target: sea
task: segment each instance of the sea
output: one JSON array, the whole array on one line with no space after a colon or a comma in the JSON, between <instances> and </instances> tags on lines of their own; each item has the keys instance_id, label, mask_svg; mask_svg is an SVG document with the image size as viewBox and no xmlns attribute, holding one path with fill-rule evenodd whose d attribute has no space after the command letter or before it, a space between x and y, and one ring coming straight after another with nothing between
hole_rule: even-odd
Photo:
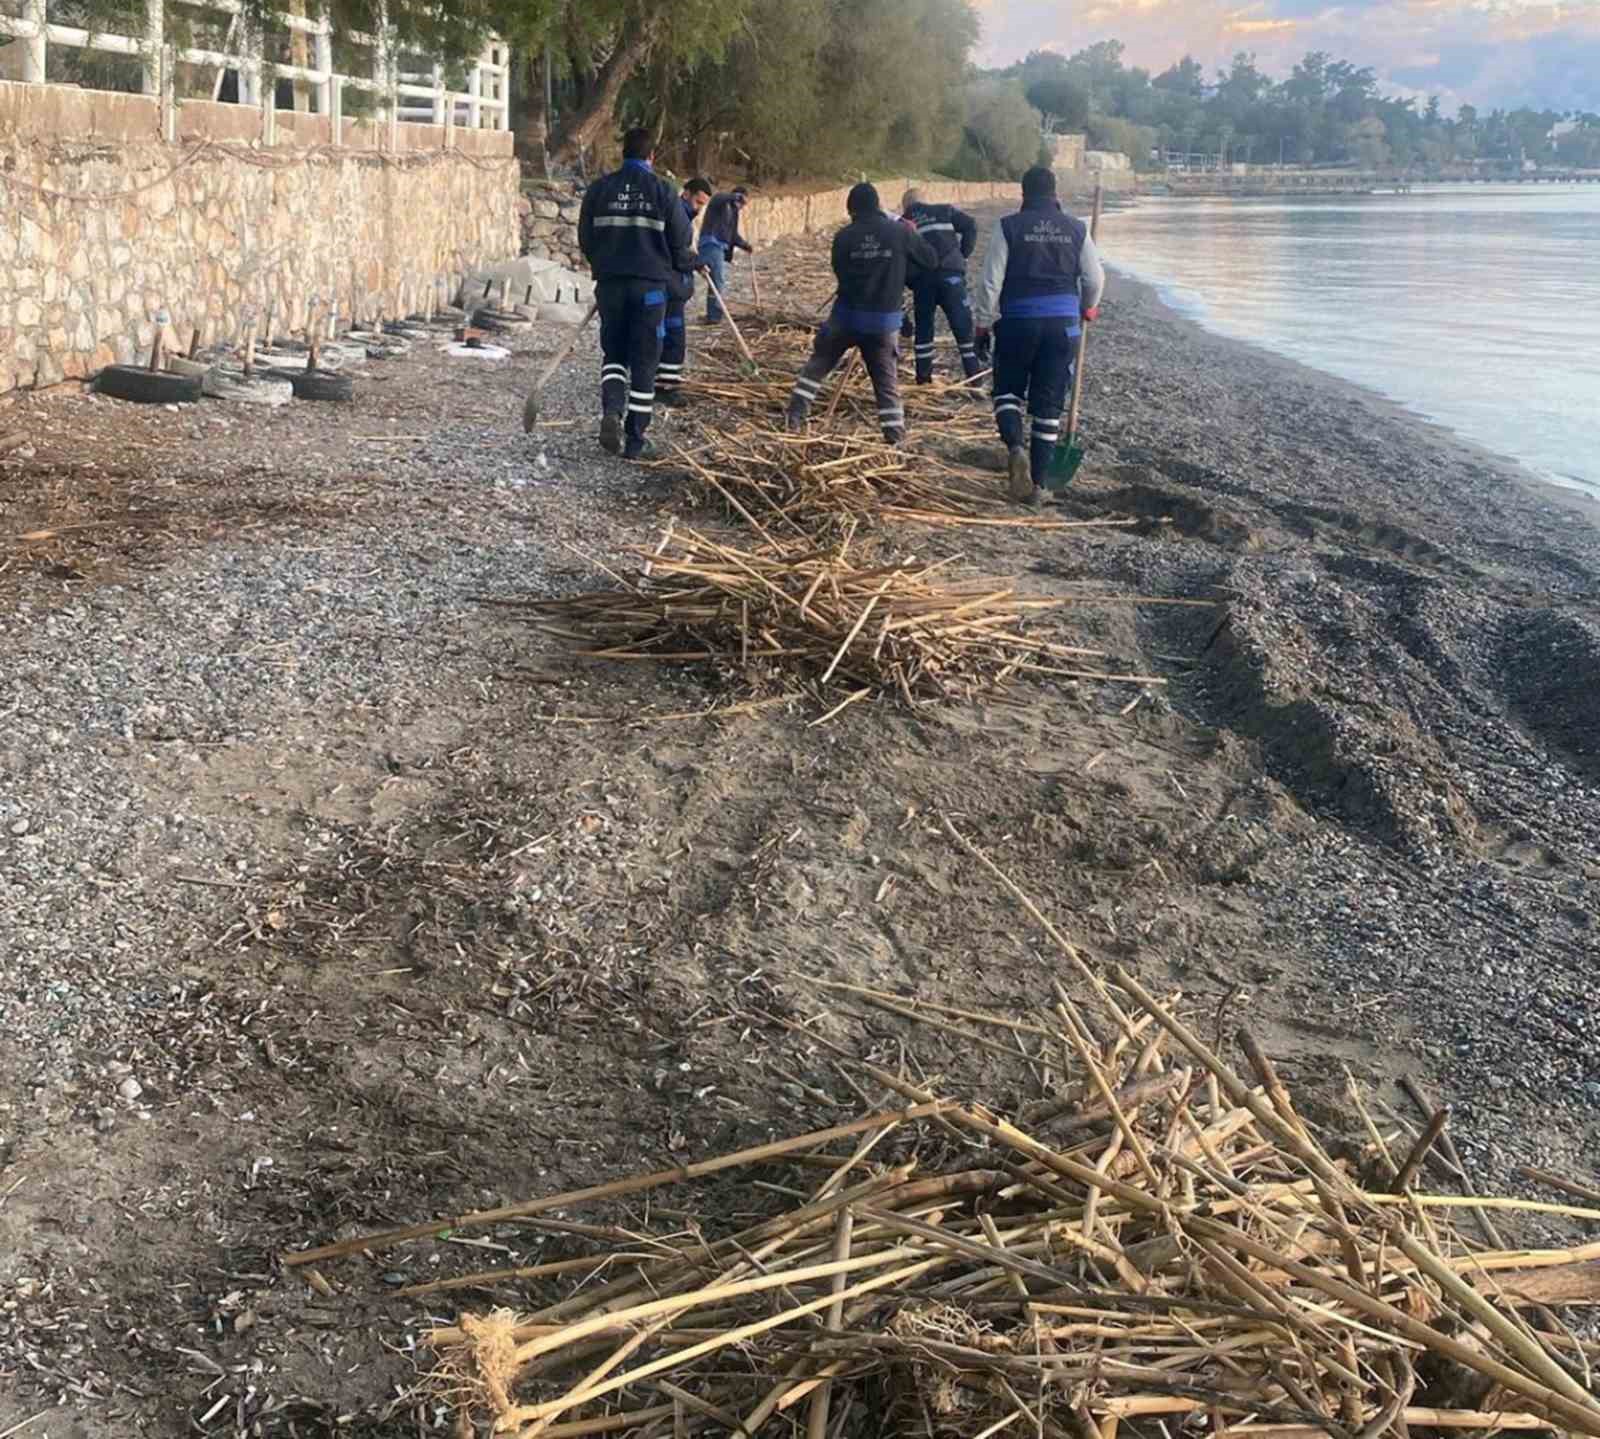
<instances>
[{"instance_id":1,"label":"sea","mask_svg":"<svg viewBox=\"0 0 1600 1439\"><path fill-rule=\"evenodd\" d=\"M1144 197L1103 217L1099 244L1107 262L1155 285L1166 302L1212 331L1254 343L1371 389L1556 483L1600 496L1600 185L1423 186L1408 193L1322 199L1177 199Z\"/></svg>"}]
</instances>

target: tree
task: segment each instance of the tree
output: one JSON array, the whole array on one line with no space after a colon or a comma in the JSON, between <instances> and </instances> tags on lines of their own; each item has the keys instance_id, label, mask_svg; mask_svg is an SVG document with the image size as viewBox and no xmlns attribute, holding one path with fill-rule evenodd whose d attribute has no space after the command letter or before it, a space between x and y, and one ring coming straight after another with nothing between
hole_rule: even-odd
<instances>
[{"instance_id":1,"label":"tree","mask_svg":"<svg viewBox=\"0 0 1600 1439\"><path fill-rule=\"evenodd\" d=\"M1219 71L1215 97L1219 105L1237 114L1242 114L1272 87L1270 79L1257 68L1255 54L1240 52L1233 57L1231 68L1227 71Z\"/></svg>"},{"instance_id":2,"label":"tree","mask_svg":"<svg viewBox=\"0 0 1600 1439\"><path fill-rule=\"evenodd\" d=\"M961 145L949 167L958 178L979 179L1017 178L1038 159L1040 144L1040 115L1028 100L1019 82L990 78L970 85L965 93L965 113Z\"/></svg>"},{"instance_id":3,"label":"tree","mask_svg":"<svg viewBox=\"0 0 1600 1439\"><path fill-rule=\"evenodd\" d=\"M1052 132L1077 132L1084 129L1088 120L1090 104L1089 88L1076 77L1065 57L1052 52L1037 51L1028 55L1014 72L1021 83L1028 103L1041 113L1046 130Z\"/></svg>"},{"instance_id":4,"label":"tree","mask_svg":"<svg viewBox=\"0 0 1600 1439\"><path fill-rule=\"evenodd\" d=\"M756 0L721 58L684 66L662 57L640 74L624 102L629 118L654 118L661 127L661 149L687 173L716 172L726 151L742 163L750 179L783 178L817 164L809 152L824 101L820 55L829 34L829 0Z\"/></svg>"},{"instance_id":5,"label":"tree","mask_svg":"<svg viewBox=\"0 0 1600 1439\"><path fill-rule=\"evenodd\" d=\"M1291 103L1309 107L1319 106L1326 99L1328 88L1326 73L1329 57L1325 52L1310 52L1294 66L1291 76L1282 86L1285 99Z\"/></svg>"},{"instance_id":6,"label":"tree","mask_svg":"<svg viewBox=\"0 0 1600 1439\"><path fill-rule=\"evenodd\" d=\"M1205 87L1203 67L1193 56L1185 55L1182 59L1151 81L1153 87L1176 95L1198 100L1204 97Z\"/></svg>"}]
</instances>

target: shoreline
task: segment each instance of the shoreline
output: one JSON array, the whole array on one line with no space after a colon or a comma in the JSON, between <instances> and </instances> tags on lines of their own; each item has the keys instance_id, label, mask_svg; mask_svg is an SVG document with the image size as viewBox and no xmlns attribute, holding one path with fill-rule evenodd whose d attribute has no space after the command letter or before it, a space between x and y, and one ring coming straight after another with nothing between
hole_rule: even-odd
<instances>
[{"instance_id":1,"label":"shoreline","mask_svg":"<svg viewBox=\"0 0 1600 1439\"><path fill-rule=\"evenodd\" d=\"M1593 979L1600 869L1600 529L1594 504L1370 389L1209 329L1163 303L1154 286L1118 272L1088 358L1084 423L1094 470L1076 504L1136 504L1148 515L1167 514L1190 545L1138 558L1133 572L1152 593L1179 594L1201 582L1229 595L1229 614L1203 665L1169 692L1179 714L1252 747L1265 774L1309 819L1252 869L1246 890L1282 965L1294 951L1305 970L1304 1003L1329 1017L1330 1033L1359 1038L1400 1068L1433 1067L1455 1110L1463 1148L1506 1174L1511 1157L1547 1145L1577 1163L1595 1136L1600 1090ZM1193 630L1157 620L1151 639L1174 651Z\"/></svg>"},{"instance_id":2,"label":"shoreline","mask_svg":"<svg viewBox=\"0 0 1600 1439\"><path fill-rule=\"evenodd\" d=\"M1600 527L1600 495L1577 482L1568 485L1545 477L1514 456L1493 449L1375 387L1339 375L1281 353L1264 343L1227 335L1178 308L1163 297L1161 284L1127 271L1109 259L1104 262L1114 278L1117 290L1128 289L1142 294L1166 312L1174 325L1190 326L1216 344L1252 353L1264 361L1289 368L1321 385L1345 390L1351 397L1382 411L1389 419L1416 426L1438 445L1454 445L1466 460L1503 471L1505 478L1527 489L1535 500L1568 512Z\"/></svg>"}]
</instances>

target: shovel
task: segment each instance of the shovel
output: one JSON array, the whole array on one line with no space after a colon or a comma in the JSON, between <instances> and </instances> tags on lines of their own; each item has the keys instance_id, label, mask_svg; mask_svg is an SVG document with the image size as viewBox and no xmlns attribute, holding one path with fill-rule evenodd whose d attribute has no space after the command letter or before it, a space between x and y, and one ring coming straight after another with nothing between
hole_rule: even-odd
<instances>
[{"instance_id":1,"label":"shovel","mask_svg":"<svg viewBox=\"0 0 1600 1439\"><path fill-rule=\"evenodd\" d=\"M759 376L759 368L737 325L722 294L708 271L702 274L709 289L717 301L722 318L730 328L752 375Z\"/></svg>"},{"instance_id":2,"label":"shovel","mask_svg":"<svg viewBox=\"0 0 1600 1439\"><path fill-rule=\"evenodd\" d=\"M526 398L523 411L523 425L525 432L531 433L538 423L540 411L539 402L542 390L572 353L581 337L597 314L597 304L592 304L582 322L576 327L567 343L556 355L537 380Z\"/></svg>"},{"instance_id":3,"label":"shovel","mask_svg":"<svg viewBox=\"0 0 1600 1439\"><path fill-rule=\"evenodd\" d=\"M1080 322L1081 331L1075 365L1072 391L1066 432L1055 448L1046 471L1047 488L1052 491L1065 490L1082 464L1084 451L1077 438L1089 327L1086 322ZM1101 182L1097 180L1094 194L1090 232L1091 238L1096 239L1102 206Z\"/></svg>"}]
</instances>

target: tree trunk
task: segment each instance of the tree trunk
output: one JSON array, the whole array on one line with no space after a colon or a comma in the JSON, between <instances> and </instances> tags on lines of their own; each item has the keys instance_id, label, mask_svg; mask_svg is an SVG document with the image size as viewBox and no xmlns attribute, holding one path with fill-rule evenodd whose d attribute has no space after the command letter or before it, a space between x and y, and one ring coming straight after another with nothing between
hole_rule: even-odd
<instances>
[{"instance_id":1,"label":"tree trunk","mask_svg":"<svg viewBox=\"0 0 1600 1439\"><path fill-rule=\"evenodd\" d=\"M615 108L622 87L634 72L648 57L654 41L654 22L630 21L624 28L613 51L594 77L594 82L581 101L566 117L550 148L551 156L570 163L591 146L613 120Z\"/></svg>"},{"instance_id":2,"label":"tree trunk","mask_svg":"<svg viewBox=\"0 0 1600 1439\"><path fill-rule=\"evenodd\" d=\"M521 86L520 104L514 139L515 153L528 172L542 176L547 172L546 152L549 119L545 104L544 56L540 54L526 59L519 75Z\"/></svg>"},{"instance_id":3,"label":"tree trunk","mask_svg":"<svg viewBox=\"0 0 1600 1439\"><path fill-rule=\"evenodd\" d=\"M289 32L290 64L305 69L310 69L310 57L307 32L292 28ZM293 83L293 110L304 114L310 110L310 91L306 82L297 78ZM306 19L306 0L290 0L288 13L297 18Z\"/></svg>"}]
</instances>

